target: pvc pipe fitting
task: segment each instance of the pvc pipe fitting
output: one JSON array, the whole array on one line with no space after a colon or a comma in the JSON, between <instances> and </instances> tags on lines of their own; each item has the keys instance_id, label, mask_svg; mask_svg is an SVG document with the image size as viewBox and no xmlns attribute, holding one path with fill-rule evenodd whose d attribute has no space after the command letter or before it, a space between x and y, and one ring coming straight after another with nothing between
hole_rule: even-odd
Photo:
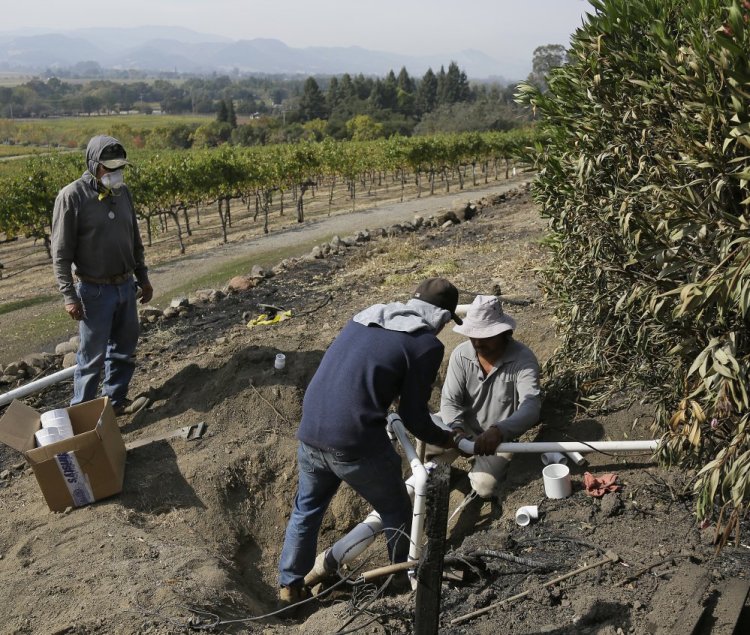
<instances>
[{"instance_id":1,"label":"pvc pipe fitting","mask_svg":"<svg viewBox=\"0 0 750 635\"><path fill-rule=\"evenodd\" d=\"M281 370L285 368L286 358L284 354L280 353L275 356L274 365L275 370Z\"/></svg>"},{"instance_id":2,"label":"pvc pipe fitting","mask_svg":"<svg viewBox=\"0 0 750 635\"><path fill-rule=\"evenodd\" d=\"M545 494L549 499L561 499L570 496L572 489L569 469L566 465L554 463L546 466L542 471Z\"/></svg>"},{"instance_id":3,"label":"pvc pipe fitting","mask_svg":"<svg viewBox=\"0 0 750 635\"><path fill-rule=\"evenodd\" d=\"M580 466L585 465L587 461L583 455L578 452L572 451L565 453L569 459L573 461L576 465Z\"/></svg>"},{"instance_id":4,"label":"pvc pipe fitting","mask_svg":"<svg viewBox=\"0 0 750 635\"><path fill-rule=\"evenodd\" d=\"M541 460L544 465L554 464L558 464L567 465L568 459L565 455L559 452L547 452L541 454Z\"/></svg>"},{"instance_id":5,"label":"pvc pipe fitting","mask_svg":"<svg viewBox=\"0 0 750 635\"><path fill-rule=\"evenodd\" d=\"M538 517L538 506L534 505L520 507L516 512L515 519L517 524L523 527L529 525L532 520L536 520Z\"/></svg>"}]
</instances>

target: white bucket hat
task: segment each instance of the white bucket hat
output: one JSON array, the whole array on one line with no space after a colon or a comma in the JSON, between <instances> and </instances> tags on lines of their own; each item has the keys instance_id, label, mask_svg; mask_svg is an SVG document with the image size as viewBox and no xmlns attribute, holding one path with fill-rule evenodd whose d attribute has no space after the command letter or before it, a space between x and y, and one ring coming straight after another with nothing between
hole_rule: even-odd
<instances>
[{"instance_id":1,"label":"white bucket hat","mask_svg":"<svg viewBox=\"0 0 750 635\"><path fill-rule=\"evenodd\" d=\"M495 296L485 295L478 295L469 307L462 325L453 327L453 331L468 337L479 339L493 337L507 331L515 330L516 326L515 320L503 312L501 303Z\"/></svg>"}]
</instances>

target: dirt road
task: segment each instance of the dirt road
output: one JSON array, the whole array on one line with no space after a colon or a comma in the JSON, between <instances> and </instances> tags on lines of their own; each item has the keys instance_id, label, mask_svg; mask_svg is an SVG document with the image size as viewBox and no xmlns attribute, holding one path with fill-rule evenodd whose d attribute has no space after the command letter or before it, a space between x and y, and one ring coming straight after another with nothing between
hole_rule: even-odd
<instances>
[{"instance_id":1,"label":"dirt road","mask_svg":"<svg viewBox=\"0 0 750 635\"><path fill-rule=\"evenodd\" d=\"M262 235L218 245L213 241L191 247L191 252L183 257L150 265L150 277L155 290L153 305L164 308L175 295L187 294L193 290L215 286L222 287L234 274L249 273L254 264L273 265L285 257L301 255L310 251L313 246L336 235L345 236L361 230L378 228L413 219L417 215L427 217L452 208L459 201L477 200L483 197L504 192L530 179L528 173L482 187L454 191L448 194L425 194L419 199L386 202L354 211L344 209L336 211L330 216L322 216ZM30 289L32 294L50 299L0 314L0 331L2 338L0 349L0 367L36 352L53 351L56 344L76 334L76 325L64 315L48 261L43 266L35 267L27 280L20 280L20 275L0 281L0 295L19 300L19 289Z\"/></svg>"},{"instance_id":2,"label":"dirt road","mask_svg":"<svg viewBox=\"0 0 750 635\"><path fill-rule=\"evenodd\" d=\"M248 272L257 259L268 261L268 256L273 254L300 255L310 250L313 245L337 235L342 237L362 230L388 226L398 222L411 221L416 216L427 217L452 208L457 202L473 200L507 191L530 179L529 175L520 175L487 187L460 191L448 194L428 196L413 200L389 203L351 212L343 211L329 217L323 217L239 243L224 245L216 249L155 266L150 268L150 274L157 296L157 301L168 302L172 292L184 286L187 276L194 280L205 279L211 272L221 269L231 262L246 262Z\"/></svg>"}]
</instances>

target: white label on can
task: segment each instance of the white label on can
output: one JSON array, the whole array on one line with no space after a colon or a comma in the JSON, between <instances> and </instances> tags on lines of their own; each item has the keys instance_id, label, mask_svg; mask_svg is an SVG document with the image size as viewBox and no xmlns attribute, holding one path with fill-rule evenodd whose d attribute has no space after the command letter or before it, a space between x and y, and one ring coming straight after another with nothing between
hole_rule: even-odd
<instances>
[{"instance_id":1,"label":"white label on can","mask_svg":"<svg viewBox=\"0 0 750 635\"><path fill-rule=\"evenodd\" d=\"M95 499L87 476L81 469L74 452L55 454L55 459L72 498L74 507L79 507L93 503Z\"/></svg>"}]
</instances>

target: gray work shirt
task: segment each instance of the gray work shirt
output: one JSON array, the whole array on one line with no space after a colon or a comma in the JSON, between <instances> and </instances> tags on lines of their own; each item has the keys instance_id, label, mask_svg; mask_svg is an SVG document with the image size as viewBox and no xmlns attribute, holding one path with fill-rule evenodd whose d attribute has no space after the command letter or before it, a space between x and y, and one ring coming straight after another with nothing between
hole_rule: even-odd
<instances>
[{"instance_id":1,"label":"gray work shirt","mask_svg":"<svg viewBox=\"0 0 750 635\"><path fill-rule=\"evenodd\" d=\"M505 442L519 436L538 422L541 408L539 364L533 352L525 345L512 339L503 356L496 362L492 371L485 377L474 349L469 340L456 347L451 355L441 395L441 417L446 424L459 423L467 433L477 436L494 424L500 429Z\"/></svg>"},{"instance_id":2,"label":"gray work shirt","mask_svg":"<svg viewBox=\"0 0 750 635\"><path fill-rule=\"evenodd\" d=\"M95 179L87 171L82 177L62 189L56 199L53 213L52 232L52 244L53 268L58 285L66 304L80 302L73 280L73 264L80 274L95 278L109 278L133 271L140 282L148 282L143 247L130 193L125 186L115 195L109 195L100 200Z\"/></svg>"}]
</instances>

